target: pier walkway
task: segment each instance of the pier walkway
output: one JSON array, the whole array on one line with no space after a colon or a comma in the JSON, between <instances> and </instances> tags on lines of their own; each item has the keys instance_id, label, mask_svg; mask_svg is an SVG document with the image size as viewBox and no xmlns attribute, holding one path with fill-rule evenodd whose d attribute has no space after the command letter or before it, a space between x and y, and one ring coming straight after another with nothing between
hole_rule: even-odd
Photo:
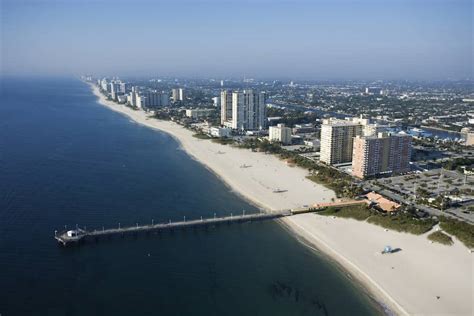
<instances>
[{"instance_id":1,"label":"pier walkway","mask_svg":"<svg viewBox=\"0 0 474 316\"><path fill-rule=\"evenodd\" d=\"M245 210L241 215L234 215L217 217L215 213L213 218L188 220L184 217L183 221L180 221L154 224L153 220L151 224L122 227L120 225L116 228L112 228L99 230L88 230L77 227L72 230L66 230L59 232L55 231L55 239L61 244L65 246L78 243L87 239L96 239L103 236L120 235L143 232L160 231L202 226L211 226L226 223L230 224L232 223L271 220L283 217L290 216L312 212L320 211L329 207L349 207L361 204L366 204L366 201L360 201L350 200L348 201L343 201L328 203L315 204L311 206L307 206L300 208L291 209L258 213L245 214Z\"/></svg>"},{"instance_id":2,"label":"pier walkway","mask_svg":"<svg viewBox=\"0 0 474 316\"><path fill-rule=\"evenodd\" d=\"M257 213L225 216L221 217L216 217L203 219L187 220L173 222L143 225L138 225L126 227L121 227L98 230L87 230L79 228L72 230L67 230L60 232L55 231L55 239L61 244L65 246L73 243L77 243L85 239L111 235L116 235L143 232L152 231L161 231L201 226L211 226L226 223L231 223L257 221L276 219L281 217L294 215L291 210L283 210L281 211L277 211L265 213Z\"/></svg>"}]
</instances>

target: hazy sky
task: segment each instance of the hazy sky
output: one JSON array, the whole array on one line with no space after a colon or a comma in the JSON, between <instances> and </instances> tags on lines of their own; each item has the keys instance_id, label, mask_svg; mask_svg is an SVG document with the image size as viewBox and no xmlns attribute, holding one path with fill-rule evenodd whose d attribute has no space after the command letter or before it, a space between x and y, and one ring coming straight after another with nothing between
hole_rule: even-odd
<instances>
[{"instance_id":1,"label":"hazy sky","mask_svg":"<svg viewBox=\"0 0 474 316\"><path fill-rule=\"evenodd\" d=\"M325 1L275 0L171 0L167 1L83 0L1 0L1 64L3 74L78 74L182 76L214 77L238 77L310 79L440 79L472 77L473 67L473 8L470 0L329 0Z\"/></svg>"}]
</instances>

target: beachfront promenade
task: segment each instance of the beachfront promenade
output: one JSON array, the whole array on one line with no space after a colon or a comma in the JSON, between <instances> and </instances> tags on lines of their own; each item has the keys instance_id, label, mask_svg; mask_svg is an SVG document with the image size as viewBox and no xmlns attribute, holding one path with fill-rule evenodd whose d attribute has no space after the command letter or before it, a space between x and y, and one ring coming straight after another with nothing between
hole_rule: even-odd
<instances>
[{"instance_id":1,"label":"beachfront promenade","mask_svg":"<svg viewBox=\"0 0 474 316\"><path fill-rule=\"evenodd\" d=\"M59 232L55 231L55 239L61 244L65 246L72 244L76 244L86 239L92 239L106 236L155 231L155 232L169 230L203 226L213 226L226 223L230 224L233 223L258 221L278 219L278 218L317 211L333 206L341 207L354 205L364 203L363 201L347 201L341 202L319 204L309 207L305 207L296 209L292 209L245 214L245 211L238 215L234 215L218 217L214 214L213 218L202 218L191 220L185 218L181 221L154 224L140 225L125 227L120 227L107 229L97 230L88 230L76 227L74 230L66 230Z\"/></svg>"}]
</instances>

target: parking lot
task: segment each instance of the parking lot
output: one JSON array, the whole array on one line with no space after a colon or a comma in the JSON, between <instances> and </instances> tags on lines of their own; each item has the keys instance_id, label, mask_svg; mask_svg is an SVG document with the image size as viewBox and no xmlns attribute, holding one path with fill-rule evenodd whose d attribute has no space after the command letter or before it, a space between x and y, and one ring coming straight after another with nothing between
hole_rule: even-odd
<instances>
[{"instance_id":1,"label":"parking lot","mask_svg":"<svg viewBox=\"0 0 474 316\"><path fill-rule=\"evenodd\" d=\"M455 190L463 192L474 187L474 176L466 176L458 172L441 169L435 169L426 172L388 178L379 180L380 183L391 189L407 195L415 195L421 189L427 191L433 196L437 196L441 194L447 194Z\"/></svg>"}]
</instances>

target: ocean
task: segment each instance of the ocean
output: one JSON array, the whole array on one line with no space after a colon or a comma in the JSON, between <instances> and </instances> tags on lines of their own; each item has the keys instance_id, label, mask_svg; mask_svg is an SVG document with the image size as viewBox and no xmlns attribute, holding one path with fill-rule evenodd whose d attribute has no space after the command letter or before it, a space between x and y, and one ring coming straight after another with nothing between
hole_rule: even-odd
<instances>
[{"instance_id":1,"label":"ocean","mask_svg":"<svg viewBox=\"0 0 474 316\"><path fill-rule=\"evenodd\" d=\"M259 210L235 193L212 173L187 155L171 136L139 125L97 103L88 86L74 78L2 78L1 83L0 132L0 312L1 316L20 315L377 315L383 311L352 279L331 260L305 246L276 222L261 222L165 232L158 234L142 234L104 239L77 247L61 247L54 239L54 231L79 226L95 229L159 222L206 217Z\"/></svg>"}]
</instances>

